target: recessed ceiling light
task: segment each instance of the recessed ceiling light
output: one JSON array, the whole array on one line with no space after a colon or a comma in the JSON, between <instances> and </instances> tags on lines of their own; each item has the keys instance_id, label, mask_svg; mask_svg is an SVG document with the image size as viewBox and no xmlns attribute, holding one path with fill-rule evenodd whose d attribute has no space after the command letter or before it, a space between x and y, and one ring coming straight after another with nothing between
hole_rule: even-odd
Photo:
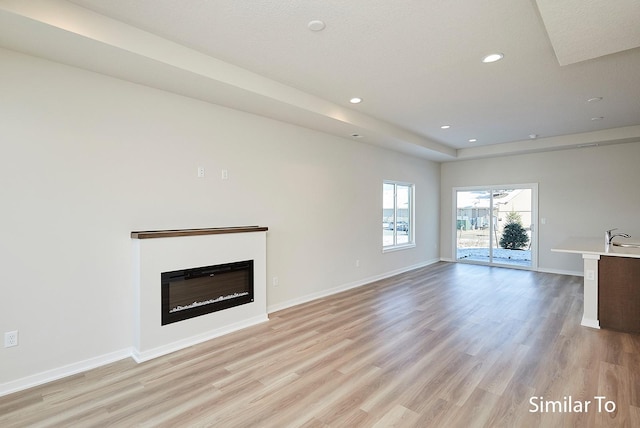
<instances>
[{"instance_id":1,"label":"recessed ceiling light","mask_svg":"<svg viewBox=\"0 0 640 428\"><path fill-rule=\"evenodd\" d=\"M326 26L324 22L320 20L313 20L308 23L308 26L309 30L316 32L318 31L322 31Z\"/></svg>"},{"instance_id":2,"label":"recessed ceiling light","mask_svg":"<svg viewBox=\"0 0 640 428\"><path fill-rule=\"evenodd\" d=\"M602 120L605 118L603 117L593 117L592 116L591 121L597 121Z\"/></svg>"},{"instance_id":3,"label":"recessed ceiling light","mask_svg":"<svg viewBox=\"0 0 640 428\"><path fill-rule=\"evenodd\" d=\"M354 138L362 138L363 136L363 135L355 133L354 133L350 135Z\"/></svg>"},{"instance_id":4,"label":"recessed ceiling light","mask_svg":"<svg viewBox=\"0 0 640 428\"><path fill-rule=\"evenodd\" d=\"M500 60L504 58L504 55L501 53L492 53L494 54L490 54L484 57L482 60L483 63L492 63Z\"/></svg>"},{"instance_id":5,"label":"recessed ceiling light","mask_svg":"<svg viewBox=\"0 0 640 428\"><path fill-rule=\"evenodd\" d=\"M468 140L470 143L474 143L477 142L477 139L473 138Z\"/></svg>"},{"instance_id":6,"label":"recessed ceiling light","mask_svg":"<svg viewBox=\"0 0 640 428\"><path fill-rule=\"evenodd\" d=\"M354 97L350 99L349 102L353 104L358 104L362 102L362 99L358 97Z\"/></svg>"},{"instance_id":7,"label":"recessed ceiling light","mask_svg":"<svg viewBox=\"0 0 640 428\"><path fill-rule=\"evenodd\" d=\"M529 134L529 138L531 139L535 139L539 136L536 134Z\"/></svg>"},{"instance_id":8,"label":"recessed ceiling light","mask_svg":"<svg viewBox=\"0 0 640 428\"><path fill-rule=\"evenodd\" d=\"M444 129L448 129L452 127L449 125L443 125L439 128Z\"/></svg>"},{"instance_id":9,"label":"recessed ceiling light","mask_svg":"<svg viewBox=\"0 0 640 428\"><path fill-rule=\"evenodd\" d=\"M600 97L594 97L589 99L588 98L587 102L592 103L601 101L604 98Z\"/></svg>"}]
</instances>

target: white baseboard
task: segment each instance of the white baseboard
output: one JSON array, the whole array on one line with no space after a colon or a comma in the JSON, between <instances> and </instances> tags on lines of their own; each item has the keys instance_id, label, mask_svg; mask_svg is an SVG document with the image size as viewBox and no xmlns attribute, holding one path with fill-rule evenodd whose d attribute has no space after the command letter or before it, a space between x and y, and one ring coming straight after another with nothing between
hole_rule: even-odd
<instances>
[{"instance_id":1,"label":"white baseboard","mask_svg":"<svg viewBox=\"0 0 640 428\"><path fill-rule=\"evenodd\" d=\"M89 370L127 358L132 358L138 363L152 359L244 328L268 321L268 315L257 317L219 329L214 330L178 341L156 348L141 352L134 348L127 348L32 375L5 383L0 384L0 396L6 395L40 385ZM268 307L268 313L284 309L364 285L396 275L439 262L440 258L427 261L338 286L330 289L315 293Z\"/></svg>"},{"instance_id":2,"label":"white baseboard","mask_svg":"<svg viewBox=\"0 0 640 428\"><path fill-rule=\"evenodd\" d=\"M131 357L132 353L131 347L117 351L74 363L57 368L32 375L5 383L0 384L0 396L2 396L30 388L89 370L127 358Z\"/></svg>"},{"instance_id":3,"label":"white baseboard","mask_svg":"<svg viewBox=\"0 0 640 428\"><path fill-rule=\"evenodd\" d=\"M220 336L268 321L268 315L261 315L243 321L228 325L223 328L213 330L173 342L165 345L141 352L137 349L133 348L130 356L138 363L146 361L189 347Z\"/></svg>"},{"instance_id":4,"label":"white baseboard","mask_svg":"<svg viewBox=\"0 0 640 428\"><path fill-rule=\"evenodd\" d=\"M584 273L581 271L572 271L553 269L542 268L538 268L537 271L545 273L574 276L584 276Z\"/></svg>"},{"instance_id":5,"label":"white baseboard","mask_svg":"<svg viewBox=\"0 0 640 428\"><path fill-rule=\"evenodd\" d=\"M595 319L586 318L583 316L581 323L582 326L588 327L596 329L600 329L599 320Z\"/></svg>"},{"instance_id":6,"label":"white baseboard","mask_svg":"<svg viewBox=\"0 0 640 428\"><path fill-rule=\"evenodd\" d=\"M268 316L264 315L208 332L171 343L167 345L142 352L134 348L128 348L43 372L5 383L0 384L0 397L6 395L40 385L89 370L127 358L132 358L138 363L146 361L226 334L251 326L268 321Z\"/></svg>"},{"instance_id":7,"label":"white baseboard","mask_svg":"<svg viewBox=\"0 0 640 428\"><path fill-rule=\"evenodd\" d=\"M423 262L392 271L366 278L318 292L307 295L294 299L289 300L281 303L268 306L267 312L271 313L285 309L338 293L344 291L355 288L396 275L439 262L441 259L434 259Z\"/></svg>"}]
</instances>

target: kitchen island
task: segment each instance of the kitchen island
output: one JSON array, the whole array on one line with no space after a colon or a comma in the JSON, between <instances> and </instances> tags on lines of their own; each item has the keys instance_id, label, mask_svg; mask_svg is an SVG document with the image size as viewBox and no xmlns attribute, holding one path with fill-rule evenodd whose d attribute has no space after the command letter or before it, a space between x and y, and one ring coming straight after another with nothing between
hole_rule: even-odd
<instances>
[{"instance_id":1,"label":"kitchen island","mask_svg":"<svg viewBox=\"0 0 640 428\"><path fill-rule=\"evenodd\" d=\"M584 262L584 307L581 325L594 328L608 328L635 333L640 333L640 248L624 247L613 245L606 245L603 238L570 238L555 247L551 251L582 254Z\"/></svg>"}]
</instances>

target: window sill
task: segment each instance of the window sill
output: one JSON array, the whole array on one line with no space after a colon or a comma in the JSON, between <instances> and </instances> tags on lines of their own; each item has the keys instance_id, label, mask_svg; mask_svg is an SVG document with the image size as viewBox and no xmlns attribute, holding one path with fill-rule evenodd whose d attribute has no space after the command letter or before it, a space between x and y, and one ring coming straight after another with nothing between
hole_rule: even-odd
<instances>
[{"instance_id":1,"label":"window sill","mask_svg":"<svg viewBox=\"0 0 640 428\"><path fill-rule=\"evenodd\" d=\"M399 245L395 246L383 247L383 248L382 252L384 253L397 251L409 249L416 247L416 243L410 243L412 244Z\"/></svg>"}]
</instances>

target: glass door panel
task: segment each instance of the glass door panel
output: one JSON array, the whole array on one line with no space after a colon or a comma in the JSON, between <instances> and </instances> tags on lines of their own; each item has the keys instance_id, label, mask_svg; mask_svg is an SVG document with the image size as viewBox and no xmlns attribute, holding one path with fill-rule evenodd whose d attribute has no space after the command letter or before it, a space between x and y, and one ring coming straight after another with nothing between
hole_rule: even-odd
<instances>
[{"instance_id":1,"label":"glass door panel","mask_svg":"<svg viewBox=\"0 0 640 428\"><path fill-rule=\"evenodd\" d=\"M532 229L533 225L532 218L532 188L516 188L514 189L501 189L493 191L494 211L497 219L494 242L493 263L498 264L532 267Z\"/></svg>"},{"instance_id":2,"label":"glass door panel","mask_svg":"<svg viewBox=\"0 0 640 428\"><path fill-rule=\"evenodd\" d=\"M491 193L487 190L474 190L470 191L457 191L457 198L456 221L456 256L457 260L484 262L490 262L491 242L491 209L490 205L491 201Z\"/></svg>"}]
</instances>

